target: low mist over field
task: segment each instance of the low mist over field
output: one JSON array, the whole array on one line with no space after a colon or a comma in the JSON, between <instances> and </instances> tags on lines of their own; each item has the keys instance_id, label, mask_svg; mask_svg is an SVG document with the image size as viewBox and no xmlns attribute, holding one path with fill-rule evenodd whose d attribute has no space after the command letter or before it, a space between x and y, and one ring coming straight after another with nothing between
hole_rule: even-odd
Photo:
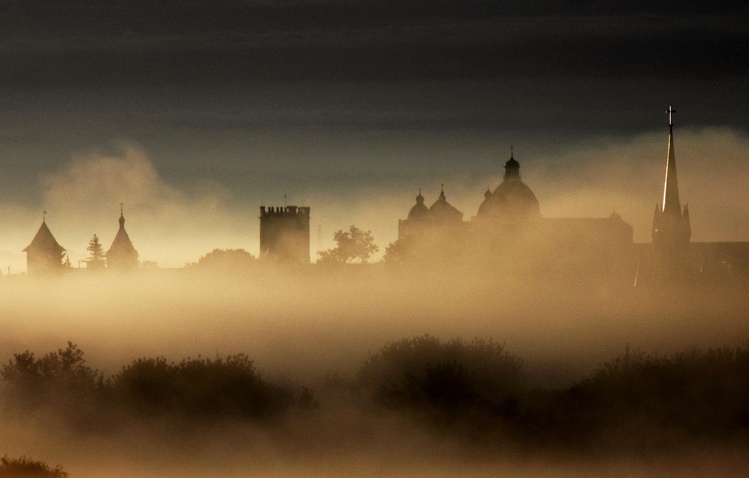
<instances>
[{"instance_id":1,"label":"low mist over field","mask_svg":"<svg viewBox=\"0 0 749 478\"><path fill-rule=\"evenodd\" d=\"M619 290L567 282L515 281L510 277L470 277L463 271L425 271L406 273L377 266L361 267L351 266L354 270L321 271L313 269L305 273L282 273L264 269L239 277L210 276L184 271L145 273L138 278L67 278L57 281L8 281L0 291L5 305L2 345L7 354L24 349L43 351L57 348L70 339L88 352L91 365L111 372L127 361L145 355L162 355L173 360L200 354L208 356L246 352L267 372L286 374L298 381L336 369L346 372L386 342L427 333L442 338L491 338L507 344L508 349L530 363L546 360L574 369L573 379L629 347L649 353L674 352L689 346L741 345L749 336L746 295L733 290L710 290L694 296L677 291Z\"/></svg>"},{"instance_id":2,"label":"low mist over field","mask_svg":"<svg viewBox=\"0 0 749 478\"><path fill-rule=\"evenodd\" d=\"M617 426L572 430L573 436L606 435L592 442L580 437L580 445L556 443L555 432L532 432L536 426L515 421L503 407L489 413L480 404L474 413L488 413L498 424L477 426L460 404L454 411L440 412L442 405L412 408L369 402L361 376L364 364L389 344L426 336L439 343L489 341L520 361L521 371L517 394L520 417L545 404L533 390L564 391L595 375L604 364L629 355L660 360L691 350L747 347L749 298L740 290L621 290L549 280L516 281L511 278L442 270L408 271L377 266L291 271L260 267L246 275L210 274L193 270L144 272L132 277L71 277L61 280L6 279L0 291L5 308L1 322L4 333L0 343L5 364L26 349L40 358L73 342L84 353L85 366L99 370L107 381L137 359L163 357L167 364L199 359L218 360L245 353L262 379L289 391L286 411L259 420L250 416L139 410L125 412L122 405L96 406L67 397L30 409L4 405L8 425L0 437L0 448L12 456L24 454L63 464L71 476L195 476L202 475L240 476L247 472L294 475L394 474L495 475L498 469L516 476L592 476L607 469L628 476L704 471L727 477L747 461L744 453L735 453L745 431L705 431L661 425L647 414L629 424L627 433ZM711 444L685 462L675 458L709 437ZM581 460L578 456L597 442L601 449ZM636 445L641 432L650 445ZM4 396L12 392L6 382ZM619 455L632 453L632 461Z\"/></svg>"}]
</instances>

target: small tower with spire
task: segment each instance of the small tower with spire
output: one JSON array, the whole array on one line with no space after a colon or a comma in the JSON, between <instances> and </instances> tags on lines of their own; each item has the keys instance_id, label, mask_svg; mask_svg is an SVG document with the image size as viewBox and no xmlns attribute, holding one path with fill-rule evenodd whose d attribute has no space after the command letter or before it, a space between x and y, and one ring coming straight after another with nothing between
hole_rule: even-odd
<instances>
[{"instance_id":1,"label":"small tower with spire","mask_svg":"<svg viewBox=\"0 0 749 478\"><path fill-rule=\"evenodd\" d=\"M62 246L60 246L52 234L46 223L46 219L47 211L44 211L42 224L30 244L22 251L27 253L27 274L34 276L40 276L49 275L61 271L64 267L63 261L65 250Z\"/></svg>"},{"instance_id":2,"label":"small tower with spire","mask_svg":"<svg viewBox=\"0 0 749 478\"><path fill-rule=\"evenodd\" d=\"M656 276L665 281L674 282L687 279L690 274L690 251L691 229L688 206L680 203L675 160L672 116L675 112L670 105L667 111L669 130L665 177L662 204L655 207L652 232Z\"/></svg>"},{"instance_id":3,"label":"small tower with spire","mask_svg":"<svg viewBox=\"0 0 749 478\"><path fill-rule=\"evenodd\" d=\"M107 269L123 272L134 270L138 268L138 252L134 247L125 229L124 204L120 203L121 214L119 218L119 228L117 233L110 248L106 253L107 265Z\"/></svg>"}]
</instances>

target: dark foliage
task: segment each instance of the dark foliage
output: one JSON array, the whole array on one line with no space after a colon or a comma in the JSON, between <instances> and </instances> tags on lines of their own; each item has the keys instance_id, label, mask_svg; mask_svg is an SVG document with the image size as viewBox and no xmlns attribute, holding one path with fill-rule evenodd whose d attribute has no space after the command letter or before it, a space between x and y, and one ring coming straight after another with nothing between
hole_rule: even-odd
<instances>
[{"instance_id":1,"label":"dark foliage","mask_svg":"<svg viewBox=\"0 0 749 478\"><path fill-rule=\"evenodd\" d=\"M731 439L749 431L749 348L734 349L710 349L706 351L693 350L668 356L657 357L634 354L627 350L623 355L604 365L593 375L564 390L536 390L523 397L515 428L519 435L534 443L554 446L595 448L604 450L657 451L676 448L686 439L708 438L712 440Z\"/></svg>"},{"instance_id":2,"label":"dark foliage","mask_svg":"<svg viewBox=\"0 0 749 478\"><path fill-rule=\"evenodd\" d=\"M82 351L69 341L68 347L46 355L38 360L31 351L18 354L2 368L2 403L15 409L36 409L45 408L77 428L105 428L116 423L116 411L149 417L160 416L188 416L192 419L217 420L224 418L242 418L258 421L280 416L293 405L310 409L316 400L311 390L303 389L298 391L263 380L248 357L242 354L213 359L185 359L178 363L169 363L163 357L138 359L104 382L101 373L86 366Z\"/></svg>"},{"instance_id":3,"label":"dark foliage","mask_svg":"<svg viewBox=\"0 0 749 478\"><path fill-rule=\"evenodd\" d=\"M356 386L368 398L383 407L427 414L427 418L442 417L441 422L462 433L469 426L473 436L511 438L518 446L638 451L672 449L681 445L685 439L731 439L749 434L749 348L693 350L669 356L655 357L627 352L613 361L605 364L593 375L566 389L558 390L545 389L523 390L520 360L510 355L499 344L477 340L469 343L458 340L443 343L429 335L391 343L369 358L359 371Z\"/></svg>"},{"instance_id":4,"label":"dark foliage","mask_svg":"<svg viewBox=\"0 0 749 478\"><path fill-rule=\"evenodd\" d=\"M243 249L215 249L200 258L197 263L193 263L188 265L190 269L215 273L234 274L246 273L255 269L258 261L252 254Z\"/></svg>"},{"instance_id":5,"label":"dark foliage","mask_svg":"<svg viewBox=\"0 0 749 478\"><path fill-rule=\"evenodd\" d=\"M749 427L749 349L724 349L695 350L659 358L627 352L612 362L605 364L602 369L570 390L568 397L575 397L578 404L576 415L594 423L598 427L623 426L643 419L657 427L677 429L689 434L705 436L730 434Z\"/></svg>"},{"instance_id":6,"label":"dark foliage","mask_svg":"<svg viewBox=\"0 0 749 478\"><path fill-rule=\"evenodd\" d=\"M317 263L322 265L341 264L348 264L353 262L366 263L373 253L378 252L379 248L375 243L371 231L364 231L351 224L349 231L339 230L334 233L334 239L336 243L336 247L322 251L318 251L319 258Z\"/></svg>"},{"instance_id":7,"label":"dark foliage","mask_svg":"<svg viewBox=\"0 0 749 478\"><path fill-rule=\"evenodd\" d=\"M442 341L427 335L393 342L380 349L362 364L353 383L332 375L324 379L323 388L344 393L354 390L365 408L403 412L423 422L485 446L511 443L528 450L543 448L578 450L632 451L676 449L687 440L731 440L749 436L749 348L694 350L668 356L647 356L628 352L603 365L597 372L566 389L525 389L520 360L494 341ZM242 419L260 422L282 417L293 407L301 411L323 409L330 404L320 403L310 388L298 390L268 382L258 374L252 361L243 354L213 359L197 358L171 363L162 357L137 359L105 382L99 372L86 366L82 352L72 342L65 348L36 359L30 351L18 354L1 369L3 403L22 408L48 406L59 416L68 416L80 423L87 415L99 420L113 411L125 412L124 418L138 417L148 420L157 417L177 418L176 424Z\"/></svg>"},{"instance_id":8,"label":"dark foliage","mask_svg":"<svg viewBox=\"0 0 749 478\"><path fill-rule=\"evenodd\" d=\"M163 357L138 359L110 379L109 387L116 400L134 410L150 414L167 412L200 416L235 416L258 418L274 416L288 409L293 402L293 395L291 391L264 381L257 373L252 361L242 353L224 358L209 359L201 358L184 360L179 363L168 363Z\"/></svg>"},{"instance_id":9,"label":"dark foliage","mask_svg":"<svg viewBox=\"0 0 749 478\"><path fill-rule=\"evenodd\" d=\"M13 359L3 366L0 372L3 382L3 391L8 399L16 403L32 407L42 405L59 405L67 407L72 403L78 405L87 404L98 397L103 389L103 378L101 373L87 366L81 350L73 342L68 342L67 347L47 354L38 359L29 351L19 354L15 354Z\"/></svg>"},{"instance_id":10,"label":"dark foliage","mask_svg":"<svg viewBox=\"0 0 749 478\"><path fill-rule=\"evenodd\" d=\"M505 351L503 346L491 341L475 340L471 342L465 342L459 339L443 342L428 335L420 337L400 340L384 347L364 363L357 374L357 386L375 402L390 408L415 409L427 408L440 412L452 413L479 407L484 408L503 407L514 400L521 387L521 361Z\"/></svg>"},{"instance_id":11,"label":"dark foliage","mask_svg":"<svg viewBox=\"0 0 749 478\"><path fill-rule=\"evenodd\" d=\"M58 465L52 468L40 461L36 461L24 456L17 458L10 458L4 455L0 460L0 478L68 478L69 475Z\"/></svg>"}]
</instances>

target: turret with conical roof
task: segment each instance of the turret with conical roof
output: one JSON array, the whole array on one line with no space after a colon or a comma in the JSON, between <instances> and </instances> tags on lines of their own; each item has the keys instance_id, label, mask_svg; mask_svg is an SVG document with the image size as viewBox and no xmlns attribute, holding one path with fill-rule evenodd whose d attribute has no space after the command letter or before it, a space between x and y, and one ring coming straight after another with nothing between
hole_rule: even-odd
<instances>
[{"instance_id":1,"label":"turret with conical roof","mask_svg":"<svg viewBox=\"0 0 749 478\"><path fill-rule=\"evenodd\" d=\"M58 272L63 268L63 258L65 250L62 246L60 246L52 234L46 223L46 217L43 216L43 221L32 241L23 251L27 253L27 274L40 276ZM44 214L46 216L46 210Z\"/></svg>"},{"instance_id":2,"label":"turret with conical roof","mask_svg":"<svg viewBox=\"0 0 749 478\"><path fill-rule=\"evenodd\" d=\"M121 214L119 220L119 228L111 246L106 255L107 259L107 268L112 270L121 271L128 271L138 268L138 252L134 247L125 228L125 219L121 204Z\"/></svg>"}]
</instances>

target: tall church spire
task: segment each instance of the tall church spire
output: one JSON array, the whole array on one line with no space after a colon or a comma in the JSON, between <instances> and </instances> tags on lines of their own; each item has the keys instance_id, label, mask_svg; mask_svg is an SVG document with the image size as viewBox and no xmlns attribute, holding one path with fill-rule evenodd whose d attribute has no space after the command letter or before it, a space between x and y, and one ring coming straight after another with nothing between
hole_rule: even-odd
<instances>
[{"instance_id":1,"label":"tall church spire","mask_svg":"<svg viewBox=\"0 0 749 478\"><path fill-rule=\"evenodd\" d=\"M669 124L669 132L665 179L663 191L663 202L660 208L656 206L653 221L652 233L656 274L667 283L681 282L690 278L690 248L691 228L688 208L680 203L676 170L673 137L673 127L672 114L675 112L670 105L667 111Z\"/></svg>"},{"instance_id":2,"label":"tall church spire","mask_svg":"<svg viewBox=\"0 0 749 478\"><path fill-rule=\"evenodd\" d=\"M665 180L664 184L662 208L662 212L670 214L677 214L681 215L681 208L678 187L674 148L672 114L675 112L670 105L667 111L669 124L669 131L667 155Z\"/></svg>"}]
</instances>

